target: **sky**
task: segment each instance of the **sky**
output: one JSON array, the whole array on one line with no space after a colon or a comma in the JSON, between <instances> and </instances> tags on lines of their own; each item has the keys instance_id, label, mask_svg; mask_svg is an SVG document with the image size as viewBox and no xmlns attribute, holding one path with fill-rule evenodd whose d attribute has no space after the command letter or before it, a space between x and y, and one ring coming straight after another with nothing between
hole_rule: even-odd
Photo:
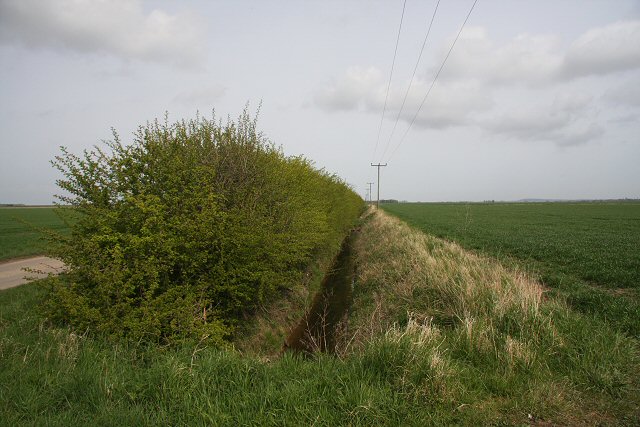
<instances>
[{"instance_id":1,"label":"sky","mask_svg":"<svg viewBox=\"0 0 640 427\"><path fill-rule=\"evenodd\" d=\"M533 198L572 199L640 198L640 1L622 0L478 0L464 25L474 0L174 1L102 0L0 0L0 203L49 204L59 192L55 182L61 176L49 163L64 145L74 154L110 139L113 127L127 143L138 126L168 113L171 121L199 115L236 118L246 106L254 114L261 105L257 127L288 155L304 155L320 167L343 178L365 198L367 182L377 182L376 170L370 163L388 163L381 170L380 197L412 201L476 201Z\"/></svg>"}]
</instances>

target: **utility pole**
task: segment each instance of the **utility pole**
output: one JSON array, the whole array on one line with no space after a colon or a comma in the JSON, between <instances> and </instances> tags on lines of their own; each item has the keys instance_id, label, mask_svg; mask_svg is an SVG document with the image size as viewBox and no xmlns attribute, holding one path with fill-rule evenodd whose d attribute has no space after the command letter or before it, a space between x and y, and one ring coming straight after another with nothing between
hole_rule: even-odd
<instances>
[{"instance_id":1,"label":"utility pole","mask_svg":"<svg viewBox=\"0 0 640 427\"><path fill-rule=\"evenodd\" d=\"M369 186L369 202L371 202L372 196L372 191L371 186L375 183L371 182L367 182L367 183Z\"/></svg>"},{"instance_id":2,"label":"utility pole","mask_svg":"<svg viewBox=\"0 0 640 427\"><path fill-rule=\"evenodd\" d=\"M372 167L377 167L377 172L378 176L377 183L377 209L379 209L380 197L380 167L386 167L388 163L382 164L379 163L377 164L370 163Z\"/></svg>"}]
</instances>

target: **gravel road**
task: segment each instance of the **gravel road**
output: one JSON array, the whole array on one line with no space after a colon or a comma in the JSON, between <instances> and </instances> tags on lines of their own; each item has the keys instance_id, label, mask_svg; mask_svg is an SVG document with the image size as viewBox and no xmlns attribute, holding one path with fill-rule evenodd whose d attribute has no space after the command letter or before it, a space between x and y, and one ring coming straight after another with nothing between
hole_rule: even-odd
<instances>
[{"instance_id":1,"label":"gravel road","mask_svg":"<svg viewBox=\"0 0 640 427\"><path fill-rule=\"evenodd\" d=\"M63 270L64 264L59 260L43 256L15 260L11 260L4 262L0 262L0 290L6 289L21 285L28 282L27 277L31 277L42 278L47 276L47 273L58 273ZM39 271L39 273L34 273L23 270L27 268Z\"/></svg>"}]
</instances>

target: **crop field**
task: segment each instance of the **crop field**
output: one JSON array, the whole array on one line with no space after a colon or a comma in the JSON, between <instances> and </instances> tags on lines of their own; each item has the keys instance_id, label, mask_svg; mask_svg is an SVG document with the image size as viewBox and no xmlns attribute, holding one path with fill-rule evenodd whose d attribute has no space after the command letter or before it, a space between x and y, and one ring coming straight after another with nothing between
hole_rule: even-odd
<instances>
[{"instance_id":1,"label":"crop field","mask_svg":"<svg viewBox=\"0 0 640 427\"><path fill-rule=\"evenodd\" d=\"M53 207L22 207L18 208L8 207L4 207L0 209L0 260L4 260L17 257L41 254L46 251L46 242L42 240L42 234L37 228L47 228L52 230L61 231L68 229L63 221L55 214Z\"/></svg>"},{"instance_id":2,"label":"crop field","mask_svg":"<svg viewBox=\"0 0 640 427\"><path fill-rule=\"evenodd\" d=\"M479 204L445 203L412 203L383 205L385 210L429 234L457 242L466 248L482 252L518 266L535 275L576 308L602 318L636 336L640 333L640 249L640 203L628 202L596 202L592 203L514 203L510 204L492 203Z\"/></svg>"}]
</instances>

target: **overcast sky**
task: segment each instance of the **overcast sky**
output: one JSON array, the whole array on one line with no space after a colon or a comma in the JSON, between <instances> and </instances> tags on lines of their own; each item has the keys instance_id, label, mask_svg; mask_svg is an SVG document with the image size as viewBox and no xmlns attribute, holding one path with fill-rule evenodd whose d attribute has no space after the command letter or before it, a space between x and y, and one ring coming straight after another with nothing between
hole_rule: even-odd
<instances>
[{"instance_id":1,"label":"overcast sky","mask_svg":"<svg viewBox=\"0 0 640 427\"><path fill-rule=\"evenodd\" d=\"M192 118L197 113L237 117L248 102L253 112L262 100L259 128L288 154L303 155L342 177L364 196L367 181L377 181L371 162L389 162L382 170L381 197L415 201L510 200L525 198L640 198L640 1L612 0L545 1L479 0L428 97L427 93L474 0L440 0L420 62L415 66L438 0L407 0L384 121L378 136L404 0L370 1L257 1L0 0L0 203L50 203L58 176L49 163L63 144L75 153L109 138L113 126L127 142L137 126L169 112L171 119Z\"/></svg>"}]
</instances>

